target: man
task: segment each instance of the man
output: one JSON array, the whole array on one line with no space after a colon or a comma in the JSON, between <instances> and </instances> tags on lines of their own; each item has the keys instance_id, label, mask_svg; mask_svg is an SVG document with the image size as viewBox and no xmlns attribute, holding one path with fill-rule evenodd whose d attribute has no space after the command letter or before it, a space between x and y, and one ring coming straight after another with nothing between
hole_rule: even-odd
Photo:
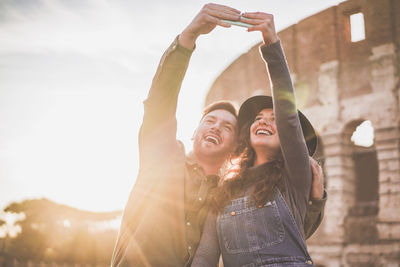
<instances>
[{"instance_id":1,"label":"man","mask_svg":"<svg viewBox=\"0 0 400 267\"><path fill-rule=\"evenodd\" d=\"M144 115L139 137L140 166L138 176L124 212L122 223L112 260L111 266L189 266L199 242L207 213L211 194L218 182L221 168L235 146L237 117L235 108L228 102L217 102L207 107L204 111L203 116L193 136L193 152L186 156L182 143L176 140L176 109L178 93L197 39L200 35L210 33L217 25L231 27L220 19L239 20L240 11L225 6L214 4L207 4L179 36L175 40L162 57L148 96L144 103ZM307 233L315 231L321 221L324 199L309 206L313 208L310 213ZM317 178L313 186L313 198L321 199L321 187L321 176L321 170L314 165Z\"/></svg>"}]
</instances>

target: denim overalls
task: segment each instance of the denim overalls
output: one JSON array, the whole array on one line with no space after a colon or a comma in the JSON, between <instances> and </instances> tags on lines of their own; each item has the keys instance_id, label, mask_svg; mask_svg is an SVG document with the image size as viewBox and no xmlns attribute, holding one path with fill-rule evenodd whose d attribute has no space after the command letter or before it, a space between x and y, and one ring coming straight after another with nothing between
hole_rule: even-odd
<instances>
[{"instance_id":1,"label":"denim overalls","mask_svg":"<svg viewBox=\"0 0 400 267\"><path fill-rule=\"evenodd\" d=\"M288 266L309 267L314 265L307 251L305 243L290 210L280 192L277 190L272 201L268 202L262 207L247 204L249 196L242 197L232 200L230 204L224 208L224 211L217 216L217 232L224 264L225 267L238 266L244 266L248 267L257 266L279 267L284 266Z\"/></svg>"}]
</instances>

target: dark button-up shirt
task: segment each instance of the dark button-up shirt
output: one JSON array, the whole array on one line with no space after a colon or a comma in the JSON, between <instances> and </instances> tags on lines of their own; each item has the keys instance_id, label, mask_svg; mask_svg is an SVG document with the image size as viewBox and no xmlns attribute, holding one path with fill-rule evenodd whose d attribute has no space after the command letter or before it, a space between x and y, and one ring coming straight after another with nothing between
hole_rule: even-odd
<instances>
[{"instance_id":1,"label":"dark button-up shirt","mask_svg":"<svg viewBox=\"0 0 400 267\"><path fill-rule=\"evenodd\" d=\"M211 189L217 187L219 176L206 176L202 168L195 162L191 156L186 156L182 143L176 140L176 120L175 115L178 95L188 64L192 51L180 46L176 37L161 59L148 96L144 103L144 115L139 137L139 144L140 166L137 179L124 211L122 222L112 260L112 266L182 266L189 265L200 240L202 230L208 211Z\"/></svg>"}]
</instances>

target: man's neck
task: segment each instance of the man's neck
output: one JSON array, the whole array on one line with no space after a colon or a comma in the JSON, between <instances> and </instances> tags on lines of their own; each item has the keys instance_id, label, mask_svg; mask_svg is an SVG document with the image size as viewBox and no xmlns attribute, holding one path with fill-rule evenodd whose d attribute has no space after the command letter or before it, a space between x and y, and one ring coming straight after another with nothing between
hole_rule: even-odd
<instances>
[{"instance_id":1,"label":"man's neck","mask_svg":"<svg viewBox=\"0 0 400 267\"><path fill-rule=\"evenodd\" d=\"M220 169L225 161L226 160L218 158L212 157L204 157L197 155L194 152L193 154L194 160L196 161L198 165L202 167L206 175L219 175L220 173Z\"/></svg>"}]
</instances>

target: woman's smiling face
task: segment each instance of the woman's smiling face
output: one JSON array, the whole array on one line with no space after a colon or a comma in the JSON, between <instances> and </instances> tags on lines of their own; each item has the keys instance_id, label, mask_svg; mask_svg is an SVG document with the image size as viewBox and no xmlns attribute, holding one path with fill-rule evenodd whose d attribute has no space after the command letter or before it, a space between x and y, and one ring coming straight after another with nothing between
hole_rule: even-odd
<instances>
[{"instance_id":1,"label":"woman's smiling face","mask_svg":"<svg viewBox=\"0 0 400 267\"><path fill-rule=\"evenodd\" d=\"M250 142L252 147L256 152L261 150L270 149L274 152L280 148L280 143L275 122L274 113L272 108L265 108L258 113L250 127Z\"/></svg>"}]
</instances>

